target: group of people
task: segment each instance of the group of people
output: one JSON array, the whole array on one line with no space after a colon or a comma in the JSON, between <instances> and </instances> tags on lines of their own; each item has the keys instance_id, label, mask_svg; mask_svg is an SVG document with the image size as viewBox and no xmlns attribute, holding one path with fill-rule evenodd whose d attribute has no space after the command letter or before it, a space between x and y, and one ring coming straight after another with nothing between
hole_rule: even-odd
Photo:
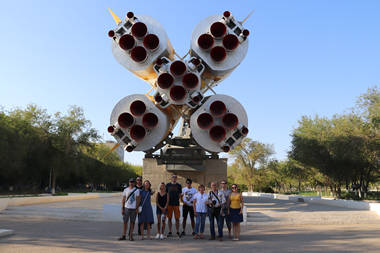
<instances>
[{"instance_id":1,"label":"group of people","mask_svg":"<svg viewBox=\"0 0 380 253\"><path fill-rule=\"evenodd\" d=\"M210 236L209 240L216 240L223 241L223 229L225 222L228 229L229 238L235 241L240 240L240 224L243 220L242 212L244 203L242 196L239 192L237 184L233 184L231 190L227 188L227 183L224 179L220 183L220 190L217 186L217 182L211 182L211 190L206 194L204 185L199 185L198 190L192 187L192 179L186 179L186 187L183 188L177 181L177 176L172 174L171 181L166 185L163 181L159 186L155 198L157 222L157 232L156 239L162 239L173 236L172 229L172 219L174 214L176 233L178 237L186 236L186 225L188 216L190 216L192 231L192 235L194 239L204 239L204 233L206 216L208 216L210 224ZM134 241L133 234L136 218L138 215L138 234L143 241L145 230L147 231L147 238L151 240L151 227L154 222L153 209L151 203L151 197L155 194L148 179L142 183L142 177L137 177L135 181L132 177L129 181L129 186L123 190L122 201L123 231L119 240L127 240L127 235L128 221L129 227L128 237L130 241ZM182 231L180 234L180 202L182 202ZM168 232L165 237L166 217L168 220ZM218 233L217 238L215 232L215 219L217 224Z\"/></svg>"}]
</instances>

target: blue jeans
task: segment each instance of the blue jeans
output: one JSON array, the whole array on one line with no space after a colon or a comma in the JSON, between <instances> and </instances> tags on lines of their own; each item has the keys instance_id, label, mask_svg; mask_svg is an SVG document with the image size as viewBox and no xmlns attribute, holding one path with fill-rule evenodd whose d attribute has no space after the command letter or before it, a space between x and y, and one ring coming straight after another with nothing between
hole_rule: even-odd
<instances>
[{"instance_id":1,"label":"blue jeans","mask_svg":"<svg viewBox=\"0 0 380 253\"><path fill-rule=\"evenodd\" d=\"M223 221L222 217L219 212L215 212L214 213L213 208L208 208L208 214L210 222L210 232L212 237L215 237L215 231L214 222L214 218L216 219L218 228L218 237L223 237ZM220 210L219 208L218 210Z\"/></svg>"},{"instance_id":2,"label":"blue jeans","mask_svg":"<svg viewBox=\"0 0 380 253\"><path fill-rule=\"evenodd\" d=\"M204 232L206 216L207 213L199 213L198 211L196 218L195 231L194 231L197 235L199 232L199 226L200 228L200 233L203 233Z\"/></svg>"}]
</instances>

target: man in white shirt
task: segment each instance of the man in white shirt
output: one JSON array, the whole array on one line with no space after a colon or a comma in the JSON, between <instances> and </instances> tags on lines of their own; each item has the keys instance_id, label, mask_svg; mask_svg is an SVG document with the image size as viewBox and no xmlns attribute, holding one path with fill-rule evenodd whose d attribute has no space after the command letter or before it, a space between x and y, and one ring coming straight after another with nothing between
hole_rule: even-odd
<instances>
[{"instance_id":1,"label":"man in white shirt","mask_svg":"<svg viewBox=\"0 0 380 253\"><path fill-rule=\"evenodd\" d=\"M138 207L140 203L140 192L135 186L135 181L133 178L129 179L129 187L125 188L122 194L123 198L122 199L122 208L121 212L123 216L123 231L122 236L118 239L121 240L126 240L126 232L128 224L128 220L130 223L129 236L129 240L133 242L133 233L136 216L138 212Z\"/></svg>"},{"instance_id":2,"label":"man in white shirt","mask_svg":"<svg viewBox=\"0 0 380 253\"><path fill-rule=\"evenodd\" d=\"M222 207L225 205L226 201L223 192L218 190L216 182L211 182L211 190L208 195L208 199L207 203L208 207L208 214L210 222L210 230L211 236L209 240L215 240L215 234L214 219L216 219L218 228L218 239L219 241L223 241L223 220L221 217L225 215L223 212Z\"/></svg>"},{"instance_id":3,"label":"man in white shirt","mask_svg":"<svg viewBox=\"0 0 380 253\"><path fill-rule=\"evenodd\" d=\"M194 217L193 200L194 196L197 192L197 190L193 187L192 186L192 180L187 178L186 182L186 186L188 187L184 187L182 190L181 198L183 203L183 211L182 209L183 217L183 222L182 227L183 225L183 230L180 236L184 236L185 234L186 225L187 219L188 214L190 214L191 225L193 230L192 235L195 236L194 227L195 226Z\"/></svg>"}]
</instances>

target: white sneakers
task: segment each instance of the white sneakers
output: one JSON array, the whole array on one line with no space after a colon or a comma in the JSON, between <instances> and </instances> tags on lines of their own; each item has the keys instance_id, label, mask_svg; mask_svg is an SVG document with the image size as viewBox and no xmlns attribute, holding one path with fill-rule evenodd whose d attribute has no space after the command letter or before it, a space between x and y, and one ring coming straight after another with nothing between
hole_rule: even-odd
<instances>
[{"instance_id":1,"label":"white sneakers","mask_svg":"<svg viewBox=\"0 0 380 253\"><path fill-rule=\"evenodd\" d=\"M155 237L155 239L158 239L156 240L161 239L162 240L166 238L164 234L157 234Z\"/></svg>"}]
</instances>

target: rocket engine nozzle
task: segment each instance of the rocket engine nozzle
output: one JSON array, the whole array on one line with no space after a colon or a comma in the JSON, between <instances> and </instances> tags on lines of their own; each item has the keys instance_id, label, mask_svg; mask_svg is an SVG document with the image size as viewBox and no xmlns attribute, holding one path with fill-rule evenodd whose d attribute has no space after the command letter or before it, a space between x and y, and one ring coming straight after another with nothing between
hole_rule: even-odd
<instances>
[{"instance_id":1,"label":"rocket engine nozzle","mask_svg":"<svg viewBox=\"0 0 380 253\"><path fill-rule=\"evenodd\" d=\"M224 115L226 111L226 106L222 101L218 100L212 102L209 109L210 109L211 114L216 117L220 117Z\"/></svg>"},{"instance_id":2,"label":"rocket engine nozzle","mask_svg":"<svg viewBox=\"0 0 380 253\"><path fill-rule=\"evenodd\" d=\"M172 75L168 73L163 73L159 75L157 81L158 86L163 89L167 89L170 88L174 81L174 79Z\"/></svg>"},{"instance_id":3,"label":"rocket engine nozzle","mask_svg":"<svg viewBox=\"0 0 380 253\"><path fill-rule=\"evenodd\" d=\"M147 27L144 23L140 22L136 22L138 23L133 24L131 31L133 36L137 37L138 38L142 38L146 35L147 31Z\"/></svg>"},{"instance_id":4,"label":"rocket engine nozzle","mask_svg":"<svg viewBox=\"0 0 380 253\"><path fill-rule=\"evenodd\" d=\"M227 55L227 53L225 49L223 47L219 46L215 46L215 47L211 49L210 53L211 59L217 62L221 62L224 61Z\"/></svg>"},{"instance_id":5,"label":"rocket engine nozzle","mask_svg":"<svg viewBox=\"0 0 380 253\"><path fill-rule=\"evenodd\" d=\"M145 48L140 46L137 46L132 49L130 54L133 61L138 62L142 62L146 60L147 56L147 52Z\"/></svg>"},{"instance_id":6,"label":"rocket engine nozzle","mask_svg":"<svg viewBox=\"0 0 380 253\"><path fill-rule=\"evenodd\" d=\"M182 81L184 87L188 89L193 89L197 87L199 80L197 76L193 73L188 73L184 75Z\"/></svg>"},{"instance_id":7,"label":"rocket engine nozzle","mask_svg":"<svg viewBox=\"0 0 380 253\"><path fill-rule=\"evenodd\" d=\"M154 50L158 48L160 42L159 37L154 34L149 34L145 36L143 42L144 47L150 50Z\"/></svg>"},{"instance_id":8,"label":"rocket engine nozzle","mask_svg":"<svg viewBox=\"0 0 380 253\"><path fill-rule=\"evenodd\" d=\"M130 108L131 113L135 116L140 116L144 114L146 110L146 106L144 102L140 100L135 100L135 101L131 103Z\"/></svg>"},{"instance_id":9,"label":"rocket engine nozzle","mask_svg":"<svg viewBox=\"0 0 380 253\"><path fill-rule=\"evenodd\" d=\"M209 132L210 137L213 141L218 142L222 141L225 137L226 135L226 131L224 127L220 126L215 126L211 128Z\"/></svg>"},{"instance_id":10,"label":"rocket engine nozzle","mask_svg":"<svg viewBox=\"0 0 380 253\"><path fill-rule=\"evenodd\" d=\"M170 68L170 72L175 76L180 76L184 74L187 68L184 62L178 60L171 63Z\"/></svg>"},{"instance_id":11,"label":"rocket engine nozzle","mask_svg":"<svg viewBox=\"0 0 380 253\"><path fill-rule=\"evenodd\" d=\"M212 126L213 122L213 116L208 113L203 113L198 116L197 121L198 126L202 129L208 129Z\"/></svg>"},{"instance_id":12,"label":"rocket engine nozzle","mask_svg":"<svg viewBox=\"0 0 380 253\"><path fill-rule=\"evenodd\" d=\"M231 113L226 113L228 114L225 114L222 120L223 124L224 125L226 129L230 130L236 128L239 122L238 118L235 114Z\"/></svg>"},{"instance_id":13,"label":"rocket engine nozzle","mask_svg":"<svg viewBox=\"0 0 380 253\"><path fill-rule=\"evenodd\" d=\"M158 123L159 120L156 114L152 113L147 113L143 116L142 120L143 126L148 129L152 129L156 127Z\"/></svg>"},{"instance_id":14,"label":"rocket engine nozzle","mask_svg":"<svg viewBox=\"0 0 380 253\"><path fill-rule=\"evenodd\" d=\"M215 22L211 25L210 30L211 34L216 38L221 38L226 33L227 29L225 24L221 22Z\"/></svg>"},{"instance_id":15,"label":"rocket engine nozzle","mask_svg":"<svg viewBox=\"0 0 380 253\"><path fill-rule=\"evenodd\" d=\"M239 46L239 40L236 35L232 34L227 34L223 39L223 45L226 49L231 51L235 49Z\"/></svg>"},{"instance_id":16,"label":"rocket engine nozzle","mask_svg":"<svg viewBox=\"0 0 380 253\"><path fill-rule=\"evenodd\" d=\"M208 50L209 49L213 46L214 42L214 37L209 34L203 34L200 36L199 37L197 42L199 47L204 50Z\"/></svg>"},{"instance_id":17,"label":"rocket engine nozzle","mask_svg":"<svg viewBox=\"0 0 380 253\"><path fill-rule=\"evenodd\" d=\"M124 34L126 35L121 36L119 40L119 46L124 50L128 50L132 49L135 45L135 40L133 36L129 34Z\"/></svg>"},{"instance_id":18,"label":"rocket engine nozzle","mask_svg":"<svg viewBox=\"0 0 380 253\"><path fill-rule=\"evenodd\" d=\"M170 96L172 100L177 101L181 101L185 98L186 94L186 90L181 86L177 85L175 86L173 86L170 90Z\"/></svg>"},{"instance_id":19,"label":"rocket engine nozzle","mask_svg":"<svg viewBox=\"0 0 380 253\"><path fill-rule=\"evenodd\" d=\"M146 131L144 127L139 125L134 125L130 130L130 135L132 139L136 141L140 141L143 140L146 134Z\"/></svg>"},{"instance_id":20,"label":"rocket engine nozzle","mask_svg":"<svg viewBox=\"0 0 380 253\"><path fill-rule=\"evenodd\" d=\"M123 113L119 115L118 119L118 123L121 128L128 128L132 126L134 124L135 120L133 116L129 113Z\"/></svg>"}]
</instances>

